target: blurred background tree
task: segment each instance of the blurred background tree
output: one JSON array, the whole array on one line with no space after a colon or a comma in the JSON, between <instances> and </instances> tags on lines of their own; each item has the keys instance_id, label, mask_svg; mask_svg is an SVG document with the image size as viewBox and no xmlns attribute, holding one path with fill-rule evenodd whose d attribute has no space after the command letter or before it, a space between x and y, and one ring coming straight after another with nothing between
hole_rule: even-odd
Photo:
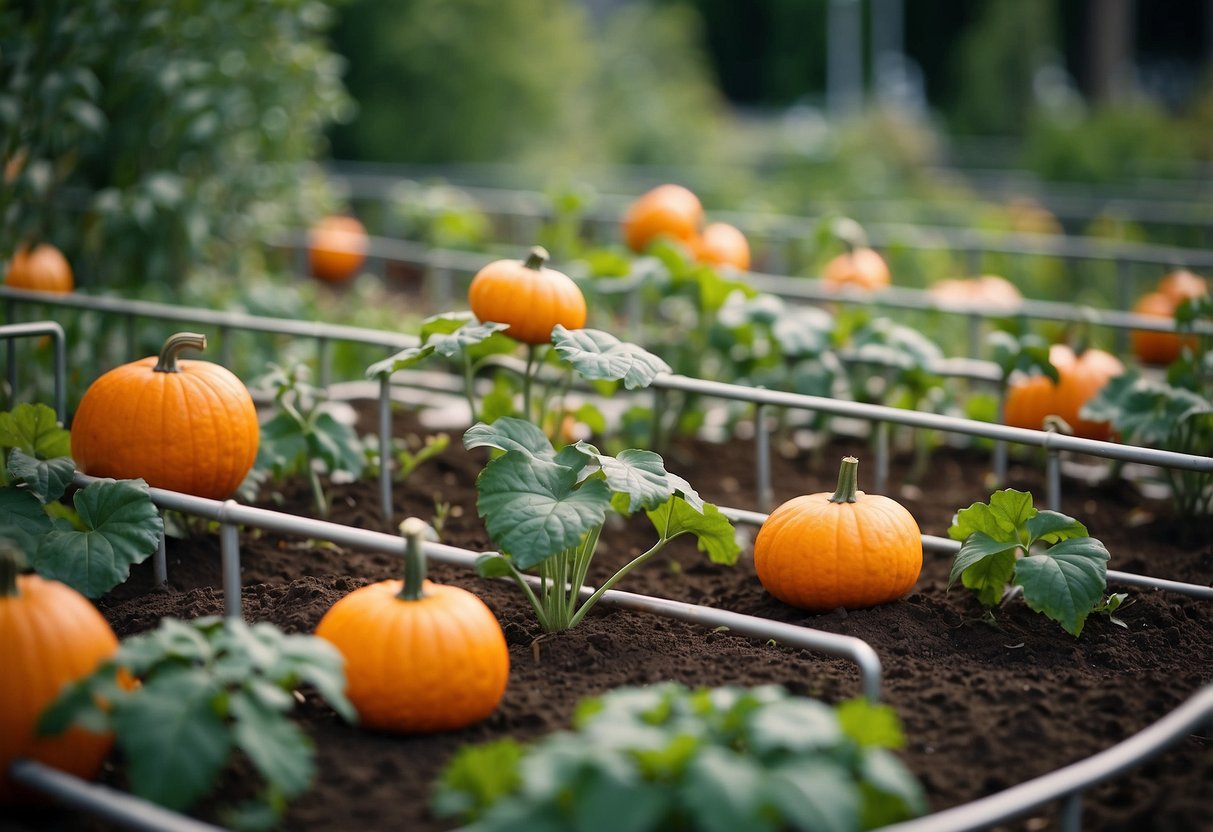
<instances>
[{"instance_id":1,"label":"blurred background tree","mask_svg":"<svg viewBox=\"0 0 1213 832\"><path fill-rule=\"evenodd\" d=\"M271 229L294 226L316 214L328 200L322 178L301 175L300 167L325 152L324 127L347 114L350 104L341 82L342 63L322 36L332 20L331 8L319 0L212 0L202 6L192 0L134 3L117 0L11 0L0 7L0 155L5 163L5 185L0 196L0 253L6 256L22 243L46 240L66 251L82 285L140 289L145 296L179 284L195 269L219 269L236 278L242 270L264 266L264 238Z\"/></svg>"}]
</instances>

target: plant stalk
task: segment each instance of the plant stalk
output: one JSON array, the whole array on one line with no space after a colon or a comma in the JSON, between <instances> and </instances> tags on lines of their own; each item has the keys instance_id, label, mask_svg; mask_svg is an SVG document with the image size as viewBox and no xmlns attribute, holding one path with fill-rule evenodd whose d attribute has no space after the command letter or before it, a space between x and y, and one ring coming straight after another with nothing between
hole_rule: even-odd
<instances>
[{"instance_id":1,"label":"plant stalk","mask_svg":"<svg viewBox=\"0 0 1213 832\"><path fill-rule=\"evenodd\" d=\"M424 586L426 578L427 566L423 545L423 540L427 527L423 520L415 517L410 517L400 523L399 530L406 540L403 587L396 597L405 601L416 601L425 598Z\"/></svg>"},{"instance_id":2,"label":"plant stalk","mask_svg":"<svg viewBox=\"0 0 1213 832\"><path fill-rule=\"evenodd\" d=\"M842 459L836 490L828 500L833 503L857 503L857 477L858 459L852 456L847 456Z\"/></svg>"},{"instance_id":3,"label":"plant stalk","mask_svg":"<svg viewBox=\"0 0 1213 832\"><path fill-rule=\"evenodd\" d=\"M0 539L0 598L12 598L21 595L17 586L17 578L26 564L23 552L7 539Z\"/></svg>"},{"instance_id":4,"label":"plant stalk","mask_svg":"<svg viewBox=\"0 0 1213 832\"><path fill-rule=\"evenodd\" d=\"M183 349L205 350L207 343L205 334L182 332L170 336L166 341L153 368L153 372L176 373L180 372L178 361L179 354Z\"/></svg>"}]
</instances>

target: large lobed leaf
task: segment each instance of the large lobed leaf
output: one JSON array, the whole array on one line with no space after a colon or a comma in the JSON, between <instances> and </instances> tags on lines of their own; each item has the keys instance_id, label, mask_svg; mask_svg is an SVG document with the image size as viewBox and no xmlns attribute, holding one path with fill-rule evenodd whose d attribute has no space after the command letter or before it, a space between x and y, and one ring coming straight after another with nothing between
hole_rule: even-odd
<instances>
[{"instance_id":1,"label":"large lobed leaf","mask_svg":"<svg viewBox=\"0 0 1213 832\"><path fill-rule=\"evenodd\" d=\"M658 374L671 372L669 365L659 357L636 345L620 341L609 333L592 329L570 330L559 324L553 329L552 339L556 352L587 380L622 381L628 390L647 387Z\"/></svg>"},{"instance_id":2,"label":"large lobed leaf","mask_svg":"<svg viewBox=\"0 0 1213 832\"><path fill-rule=\"evenodd\" d=\"M1109 553L1100 541L1086 537L1065 540L1049 548L1046 552L1021 559L1016 567L1015 583L1023 587L1025 601L1033 611L1042 613L1061 624L1066 631L1077 637L1081 633L1086 618L1103 596L1106 586L1106 572Z\"/></svg>"}]
</instances>

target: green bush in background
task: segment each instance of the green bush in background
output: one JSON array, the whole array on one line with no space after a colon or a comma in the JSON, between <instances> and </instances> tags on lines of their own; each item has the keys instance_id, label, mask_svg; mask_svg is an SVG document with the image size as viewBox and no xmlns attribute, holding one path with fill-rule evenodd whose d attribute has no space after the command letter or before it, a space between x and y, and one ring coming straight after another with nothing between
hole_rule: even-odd
<instances>
[{"instance_id":1,"label":"green bush in background","mask_svg":"<svg viewBox=\"0 0 1213 832\"><path fill-rule=\"evenodd\" d=\"M232 276L263 264L261 240L269 229L316 215L328 189L300 174L300 165L316 158L323 148L323 128L350 111L340 78L342 64L322 38L332 16L327 4L313 0L179 0L134 4L111 0L40 0L6 4L0 12L0 156L6 164L5 187L0 190L0 259L31 239L48 241L66 251L82 285L124 289L179 285L197 266L218 269Z\"/></svg>"}]
</instances>

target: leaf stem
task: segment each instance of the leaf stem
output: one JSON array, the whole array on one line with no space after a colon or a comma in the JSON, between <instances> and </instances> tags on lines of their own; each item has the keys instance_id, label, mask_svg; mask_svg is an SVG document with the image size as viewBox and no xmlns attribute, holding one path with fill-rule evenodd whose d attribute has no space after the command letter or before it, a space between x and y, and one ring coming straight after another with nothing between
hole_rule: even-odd
<instances>
[{"instance_id":1,"label":"leaf stem","mask_svg":"<svg viewBox=\"0 0 1213 832\"><path fill-rule=\"evenodd\" d=\"M537 350L537 345L533 344L527 344L527 355L523 381L523 417L528 420L532 419L531 412L531 398L532 376Z\"/></svg>"},{"instance_id":2,"label":"leaf stem","mask_svg":"<svg viewBox=\"0 0 1213 832\"><path fill-rule=\"evenodd\" d=\"M663 537L647 551L638 556L620 569L598 588L582 605L572 617L566 629L570 629L578 624L589 610L598 602L604 593L610 589L631 571L649 560L662 550L667 543L685 532L681 532L671 537Z\"/></svg>"},{"instance_id":3,"label":"leaf stem","mask_svg":"<svg viewBox=\"0 0 1213 832\"><path fill-rule=\"evenodd\" d=\"M465 350L463 356L464 394L469 405L470 412L471 424L476 424L479 420L474 394L474 368L470 357Z\"/></svg>"}]
</instances>

